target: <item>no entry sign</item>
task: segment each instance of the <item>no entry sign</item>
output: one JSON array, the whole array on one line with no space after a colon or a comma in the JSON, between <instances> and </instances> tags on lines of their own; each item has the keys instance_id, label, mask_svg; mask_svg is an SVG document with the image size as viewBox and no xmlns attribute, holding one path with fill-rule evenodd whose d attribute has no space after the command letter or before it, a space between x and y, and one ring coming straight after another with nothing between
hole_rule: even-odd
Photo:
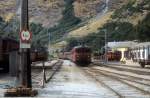
<instances>
[{"instance_id":1,"label":"no entry sign","mask_svg":"<svg viewBox=\"0 0 150 98\"><path fill-rule=\"evenodd\" d=\"M20 33L20 48L30 48L31 44L30 46L32 34L30 31L26 30L22 30Z\"/></svg>"}]
</instances>

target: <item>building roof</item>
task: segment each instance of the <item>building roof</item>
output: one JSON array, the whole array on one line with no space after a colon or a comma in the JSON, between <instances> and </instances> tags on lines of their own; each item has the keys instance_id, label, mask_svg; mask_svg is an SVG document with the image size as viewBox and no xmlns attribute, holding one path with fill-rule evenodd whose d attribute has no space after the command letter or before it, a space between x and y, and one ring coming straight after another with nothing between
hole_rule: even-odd
<instances>
[{"instance_id":1,"label":"building roof","mask_svg":"<svg viewBox=\"0 0 150 98\"><path fill-rule=\"evenodd\" d=\"M113 48L132 48L133 45L134 47L137 43L133 41L123 41L125 42L121 41L123 42L108 42L108 47Z\"/></svg>"},{"instance_id":2,"label":"building roof","mask_svg":"<svg viewBox=\"0 0 150 98\"><path fill-rule=\"evenodd\" d=\"M150 42L142 42L144 43L139 43L134 46L133 45L133 49L135 47L141 47L150 46Z\"/></svg>"}]
</instances>

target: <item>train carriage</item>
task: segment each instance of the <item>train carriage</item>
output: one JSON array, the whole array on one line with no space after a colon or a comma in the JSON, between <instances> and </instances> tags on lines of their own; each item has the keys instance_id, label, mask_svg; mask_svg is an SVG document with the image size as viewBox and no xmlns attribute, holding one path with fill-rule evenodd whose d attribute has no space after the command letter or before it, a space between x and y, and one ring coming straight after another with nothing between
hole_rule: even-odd
<instances>
[{"instance_id":1,"label":"train carriage","mask_svg":"<svg viewBox=\"0 0 150 98\"><path fill-rule=\"evenodd\" d=\"M9 59L10 52L14 51L18 51L19 49L19 42L13 39L7 38L0 38L0 72L9 72L9 71L10 64L9 66L10 57ZM35 49L38 51L31 50L30 56L31 58L31 62L40 61L47 60L48 58L48 53L46 49L42 48L38 49Z\"/></svg>"},{"instance_id":2,"label":"train carriage","mask_svg":"<svg viewBox=\"0 0 150 98\"><path fill-rule=\"evenodd\" d=\"M120 61L121 57L121 52L117 51L108 51L107 53L107 57L108 61Z\"/></svg>"},{"instance_id":3,"label":"train carriage","mask_svg":"<svg viewBox=\"0 0 150 98\"><path fill-rule=\"evenodd\" d=\"M145 65L150 65L150 42L144 42L146 43L141 43L137 45L134 47L133 46L132 52L132 56L133 54L132 58L134 62L138 62L141 66L141 67L145 67Z\"/></svg>"},{"instance_id":4,"label":"train carriage","mask_svg":"<svg viewBox=\"0 0 150 98\"><path fill-rule=\"evenodd\" d=\"M72 56L72 61L78 64L87 64L91 63L91 49L89 47L83 46L76 46L78 47L74 47L71 52Z\"/></svg>"},{"instance_id":5,"label":"train carriage","mask_svg":"<svg viewBox=\"0 0 150 98\"><path fill-rule=\"evenodd\" d=\"M9 70L9 54L11 51L15 51L19 49L19 43L16 41L12 39L8 38L0 38L0 68L1 68L3 72L8 72Z\"/></svg>"}]
</instances>

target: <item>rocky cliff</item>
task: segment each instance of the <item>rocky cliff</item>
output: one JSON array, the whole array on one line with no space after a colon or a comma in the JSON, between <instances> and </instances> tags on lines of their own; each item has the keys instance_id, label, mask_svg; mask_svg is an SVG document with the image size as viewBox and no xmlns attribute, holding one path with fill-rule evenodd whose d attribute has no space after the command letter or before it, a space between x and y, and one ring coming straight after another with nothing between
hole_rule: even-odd
<instances>
[{"instance_id":1,"label":"rocky cliff","mask_svg":"<svg viewBox=\"0 0 150 98\"><path fill-rule=\"evenodd\" d=\"M31 22L40 23L47 27L53 27L51 26L57 25L58 21L62 18L62 12L64 9L65 5L65 1L63 0L29 0L29 10L30 20ZM104 9L106 5L106 1L108 0L75 0L74 3L74 11L75 15L83 20L84 19L90 18L95 16L99 13L101 13ZM8 21L15 16L16 12L18 13L20 11L19 8L19 4L20 0L0 0L0 16L4 17L6 21ZM120 7L126 0L109 0L108 5L109 6L109 10L113 10Z\"/></svg>"},{"instance_id":2,"label":"rocky cliff","mask_svg":"<svg viewBox=\"0 0 150 98\"><path fill-rule=\"evenodd\" d=\"M62 13L64 6L64 0L29 0L29 14L30 20L31 22L40 23L44 25L42 26L50 27L56 25L61 18L62 17ZM14 17L15 17L16 13L19 14L20 8L19 10L20 6L20 1L22 0L0 0L0 16L1 16L6 20L4 21L8 21Z\"/></svg>"}]
</instances>

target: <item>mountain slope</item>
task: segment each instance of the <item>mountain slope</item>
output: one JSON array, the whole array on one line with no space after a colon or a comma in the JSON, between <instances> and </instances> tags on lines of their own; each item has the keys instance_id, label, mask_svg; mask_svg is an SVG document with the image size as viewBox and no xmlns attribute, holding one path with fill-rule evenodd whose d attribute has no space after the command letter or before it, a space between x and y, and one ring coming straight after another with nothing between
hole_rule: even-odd
<instances>
[{"instance_id":1,"label":"mountain slope","mask_svg":"<svg viewBox=\"0 0 150 98\"><path fill-rule=\"evenodd\" d=\"M120 0L120 1L122 5L123 3L122 7L120 4L120 8L118 9L117 7L117 9L113 7L114 8L110 8L111 7L113 6L108 5L109 7L109 9L112 9L107 11L112 11L111 14L106 13L106 15L104 12L104 16L97 18L94 20L94 19L86 24L85 25L85 26L78 28L77 29L70 32L69 35L70 36L82 36L80 37L88 35L90 33L97 32L98 28L102 28L105 23L106 25L109 19L109 22L113 21L114 22L128 22L134 25L137 25L139 21L141 21L145 18L149 11L148 6L149 8L149 4L148 2L150 1L146 0L131 0L127 2L127 1L124 2ZM113 0L110 0L111 4L112 4ZM114 9L114 13L113 11ZM119 0L118 1L119 3Z\"/></svg>"},{"instance_id":2,"label":"mountain slope","mask_svg":"<svg viewBox=\"0 0 150 98\"><path fill-rule=\"evenodd\" d=\"M72 35L70 39L75 39L72 41L73 40L69 41L68 39L68 45L70 45L70 43L79 42L79 41L87 45L91 46L92 49L98 51L100 51L101 47L103 47L105 38L104 39L105 33L106 31L108 40L106 41L118 41L135 40L143 42L146 41L150 41L150 17L150 1L148 0L130 0L126 2L124 2L124 3L118 10L118 8L114 10L114 11L109 19L109 21L106 21L103 25L99 26L97 25L93 26L91 25L99 21L95 21L89 23L91 24L84 24L86 25L70 32L70 35ZM96 31L91 28L91 27L95 28L96 26L97 30ZM103 18L101 17L99 18L103 20ZM83 35L85 36L80 36ZM90 25L90 29L89 27ZM74 37L73 35L74 33ZM71 47L73 46L69 46ZM70 49L72 48L68 48Z\"/></svg>"},{"instance_id":3,"label":"mountain slope","mask_svg":"<svg viewBox=\"0 0 150 98\"><path fill-rule=\"evenodd\" d=\"M106 22L107 24L107 21L111 19L112 12L108 12L110 13L107 13L100 18L93 21L90 21L84 26L70 32L69 31L68 37L82 37L86 36L91 33L97 32L98 30L98 28L102 27Z\"/></svg>"},{"instance_id":4,"label":"mountain slope","mask_svg":"<svg viewBox=\"0 0 150 98\"><path fill-rule=\"evenodd\" d=\"M0 17L1 15L4 19L5 18L6 21L9 21L13 16L16 10L15 6L16 4L15 0L0 0Z\"/></svg>"},{"instance_id":5,"label":"mountain slope","mask_svg":"<svg viewBox=\"0 0 150 98\"><path fill-rule=\"evenodd\" d=\"M41 24L46 27L51 27L57 25L59 21L62 17L62 13L65 7L65 2L68 0L29 0L29 8L30 22L40 23ZM103 10L105 6L105 0L75 0L73 5L74 9L74 13L76 17L78 17L83 20L85 20L88 18L90 18L95 16ZM17 8L19 8L20 0L0 0L0 16L1 16L6 19L5 20L9 21L16 13L17 12L18 14L20 10ZM122 0L109 0L109 10L114 10L112 9L120 8L120 4L121 5L126 1Z\"/></svg>"},{"instance_id":6,"label":"mountain slope","mask_svg":"<svg viewBox=\"0 0 150 98\"><path fill-rule=\"evenodd\" d=\"M123 40L136 39L138 34L133 34L131 33L135 32L135 28L138 27L140 22L141 22L140 28L145 32L147 32L143 26L147 26L148 23L144 24L143 20L149 20L144 18L148 15L150 9L149 8L149 0L29 0L29 8L30 22L34 22L31 26L31 31L35 34L33 39L35 43L40 42L42 46L43 45L47 44L49 38L49 34L47 33L51 32L51 40L53 43L64 40L69 37L81 37L86 38L88 35L88 39L90 38L91 34L94 35L101 34L102 36L104 32L100 32L104 29L105 29L107 30L111 38L109 39L110 41L119 40ZM3 20L0 30L1 34L6 34L6 36L11 35L10 32L13 31L14 33L20 29L12 30L16 28L14 24L12 28L12 24L16 23L16 19L14 16L16 12L19 12L19 3L14 0L1 0L0 3L0 16L3 16L6 25L3 25ZM96 40L94 39L90 39L89 42L91 41L96 42L103 39L104 38L100 38ZM11 19L14 17L13 21ZM3 32L6 31L7 33Z\"/></svg>"},{"instance_id":7,"label":"mountain slope","mask_svg":"<svg viewBox=\"0 0 150 98\"><path fill-rule=\"evenodd\" d=\"M64 9L64 0L29 0L29 12L30 12L29 14L31 18L30 21L32 22L44 24L42 25L46 27L51 27L57 25L59 20L62 18L62 12Z\"/></svg>"},{"instance_id":8,"label":"mountain slope","mask_svg":"<svg viewBox=\"0 0 150 98\"><path fill-rule=\"evenodd\" d=\"M39 23L46 27L51 27L58 24L58 22L62 17L62 12L64 8L65 4L64 6L64 0L29 0L29 12L30 22L32 22ZM0 16L1 16L7 21L8 21L14 17L16 13L19 14L20 12L19 13L20 9L19 11L20 5L19 7L20 3L20 0L0 0Z\"/></svg>"}]
</instances>

